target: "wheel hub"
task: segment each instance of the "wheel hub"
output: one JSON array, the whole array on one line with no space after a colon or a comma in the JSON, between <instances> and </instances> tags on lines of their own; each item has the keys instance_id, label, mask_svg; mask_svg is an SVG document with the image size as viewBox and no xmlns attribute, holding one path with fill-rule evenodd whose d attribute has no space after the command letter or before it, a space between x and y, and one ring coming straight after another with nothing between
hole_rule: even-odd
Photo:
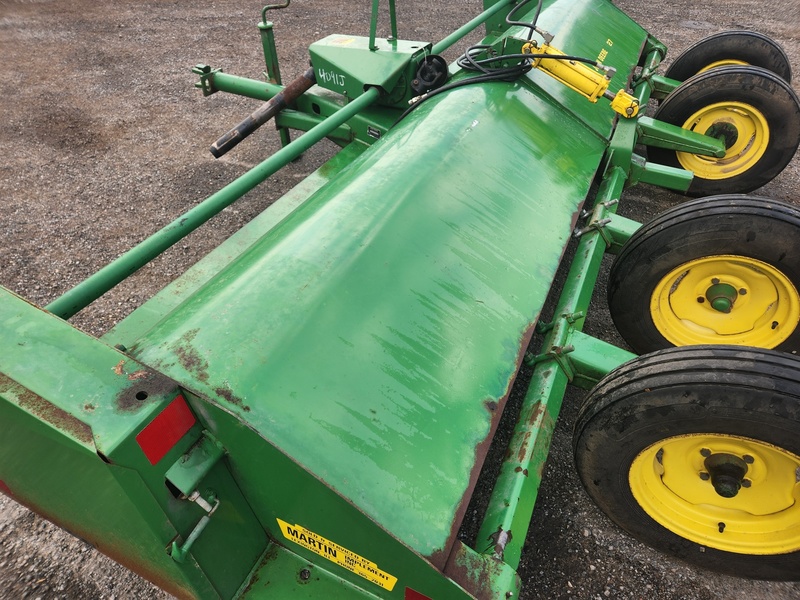
<instances>
[{"instance_id":1,"label":"wheel hub","mask_svg":"<svg viewBox=\"0 0 800 600\"><path fill-rule=\"evenodd\" d=\"M664 439L642 451L632 463L629 474L629 483L632 495L646 513L664 527L683 537L701 545L736 553L757 554L779 554L800 550L800 456L764 442L736 436L713 434L688 434Z\"/></svg>"},{"instance_id":2,"label":"wheel hub","mask_svg":"<svg viewBox=\"0 0 800 600\"><path fill-rule=\"evenodd\" d=\"M726 453L710 454L705 460L704 464L716 493L724 498L732 498L736 496L741 488L748 469L747 464L744 459L734 455Z\"/></svg>"},{"instance_id":3,"label":"wheel hub","mask_svg":"<svg viewBox=\"0 0 800 600\"><path fill-rule=\"evenodd\" d=\"M720 180L741 175L757 164L769 146L770 132L766 119L761 111L750 105L738 102L718 103L702 108L696 112L683 124L683 128L724 140L727 151L725 157L719 159L682 152L675 154L682 167L707 180Z\"/></svg>"},{"instance_id":4,"label":"wheel hub","mask_svg":"<svg viewBox=\"0 0 800 600\"><path fill-rule=\"evenodd\" d=\"M726 283L719 283L719 279L714 279L711 286L708 289L705 296L714 310L725 313L730 313L737 298L738 293L735 287Z\"/></svg>"},{"instance_id":5,"label":"wheel hub","mask_svg":"<svg viewBox=\"0 0 800 600\"><path fill-rule=\"evenodd\" d=\"M732 123L726 122L714 122L704 134L718 139L721 139L725 144L726 149L729 149L737 142L739 135L737 128Z\"/></svg>"},{"instance_id":6,"label":"wheel hub","mask_svg":"<svg viewBox=\"0 0 800 600\"><path fill-rule=\"evenodd\" d=\"M750 257L731 255L718 255L699 258L683 264L669 272L654 288L650 303L650 314L655 326L665 339L676 346L722 343L767 348L776 348L787 339L800 323L800 294L788 277L775 267Z\"/></svg>"}]
</instances>

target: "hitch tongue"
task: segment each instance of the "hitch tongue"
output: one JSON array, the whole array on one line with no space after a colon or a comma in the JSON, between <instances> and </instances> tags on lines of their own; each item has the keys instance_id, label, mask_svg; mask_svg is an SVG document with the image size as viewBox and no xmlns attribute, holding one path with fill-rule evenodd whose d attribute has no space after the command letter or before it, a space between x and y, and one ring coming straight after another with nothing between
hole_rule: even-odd
<instances>
[{"instance_id":1,"label":"hitch tongue","mask_svg":"<svg viewBox=\"0 0 800 600\"><path fill-rule=\"evenodd\" d=\"M210 152L215 158L219 158L237 145L244 139L286 107L293 102L316 83L316 77L313 68L309 68L304 74L294 80L280 92L255 111L240 123L218 139L211 145Z\"/></svg>"}]
</instances>

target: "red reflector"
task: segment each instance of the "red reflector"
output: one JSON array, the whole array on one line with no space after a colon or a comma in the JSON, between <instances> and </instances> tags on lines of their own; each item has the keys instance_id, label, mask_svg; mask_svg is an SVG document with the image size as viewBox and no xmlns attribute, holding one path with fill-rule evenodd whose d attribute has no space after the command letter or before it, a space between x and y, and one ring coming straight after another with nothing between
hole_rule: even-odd
<instances>
[{"instance_id":1,"label":"red reflector","mask_svg":"<svg viewBox=\"0 0 800 600\"><path fill-rule=\"evenodd\" d=\"M179 395L136 436L136 440L152 466L159 462L180 439L186 434L196 421L185 400L182 395Z\"/></svg>"},{"instance_id":2,"label":"red reflector","mask_svg":"<svg viewBox=\"0 0 800 600\"><path fill-rule=\"evenodd\" d=\"M406 587L405 590L405 600L432 600L432 599L410 588Z\"/></svg>"}]
</instances>

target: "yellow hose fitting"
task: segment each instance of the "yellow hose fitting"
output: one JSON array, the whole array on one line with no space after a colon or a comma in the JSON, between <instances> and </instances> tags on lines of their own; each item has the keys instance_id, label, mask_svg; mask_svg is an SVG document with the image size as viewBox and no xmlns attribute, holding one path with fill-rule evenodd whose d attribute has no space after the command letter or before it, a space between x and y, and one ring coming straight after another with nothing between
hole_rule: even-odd
<instances>
[{"instance_id":1,"label":"yellow hose fitting","mask_svg":"<svg viewBox=\"0 0 800 600\"><path fill-rule=\"evenodd\" d=\"M639 100L622 90L620 90L613 98L611 101L611 108L616 112L626 118L633 118L637 116L639 111Z\"/></svg>"}]
</instances>

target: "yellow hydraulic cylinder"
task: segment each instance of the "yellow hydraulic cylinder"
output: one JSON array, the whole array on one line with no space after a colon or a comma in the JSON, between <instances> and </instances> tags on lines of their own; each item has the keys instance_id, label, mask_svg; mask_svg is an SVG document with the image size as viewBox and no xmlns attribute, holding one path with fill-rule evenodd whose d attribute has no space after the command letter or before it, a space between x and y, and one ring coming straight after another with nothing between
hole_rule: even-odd
<instances>
[{"instance_id":1,"label":"yellow hydraulic cylinder","mask_svg":"<svg viewBox=\"0 0 800 600\"><path fill-rule=\"evenodd\" d=\"M540 56L532 61L532 66L546 73L563 84L584 96L594 104L602 96L610 100L612 109L626 118L632 118L638 114L639 106L638 100L634 97L622 90L615 94L607 90L614 71L607 67L601 67L607 70L602 73L581 62L567 58L566 54L546 43L539 48L534 42L523 45L523 54L536 54ZM552 59L540 55L553 56Z\"/></svg>"}]
</instances>

